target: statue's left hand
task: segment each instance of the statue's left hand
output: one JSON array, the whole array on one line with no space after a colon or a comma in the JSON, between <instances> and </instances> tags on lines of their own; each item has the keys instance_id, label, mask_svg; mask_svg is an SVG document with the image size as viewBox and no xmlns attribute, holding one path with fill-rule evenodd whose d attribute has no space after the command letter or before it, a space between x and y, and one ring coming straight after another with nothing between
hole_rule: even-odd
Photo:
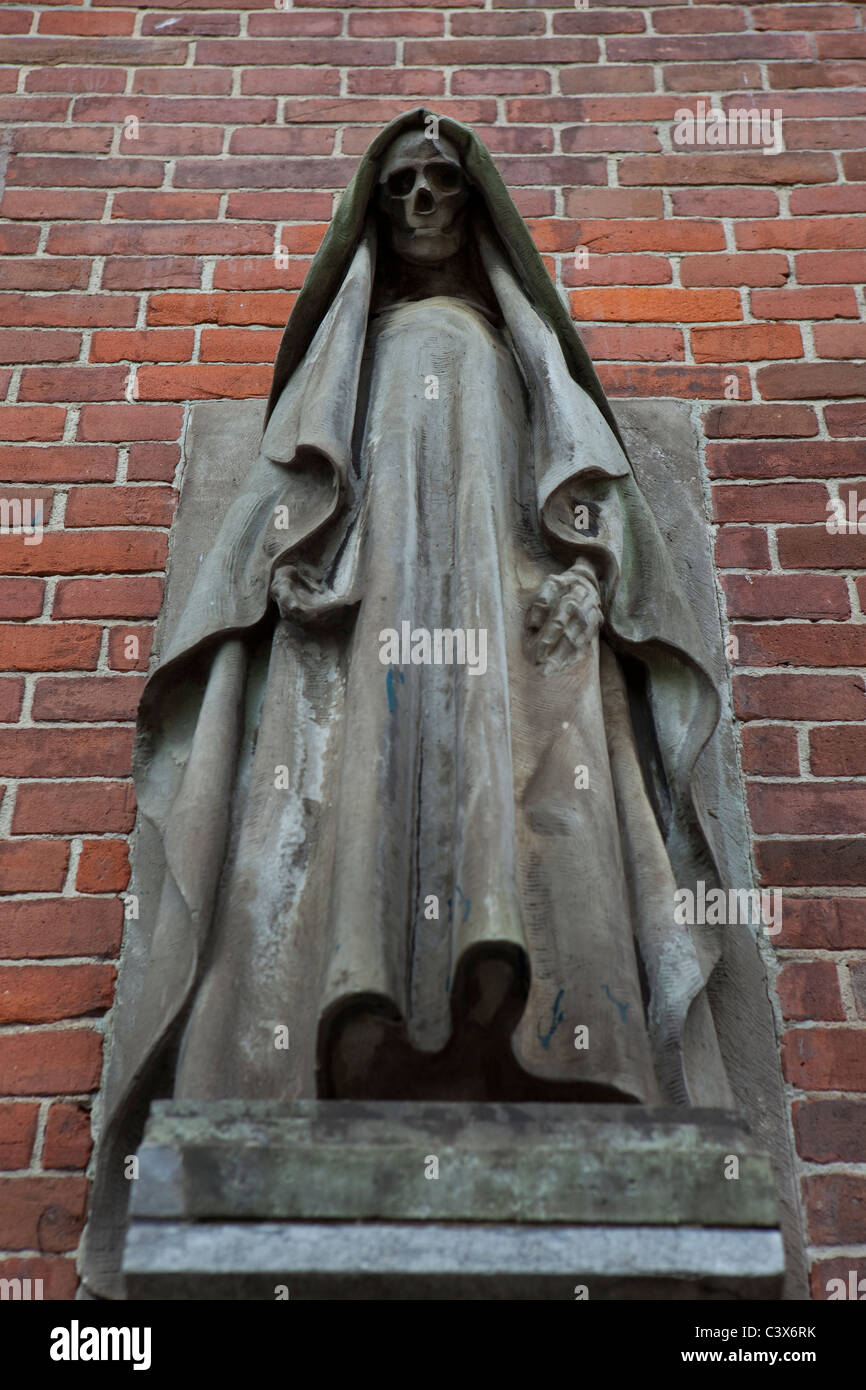
<instances>
[{"instance_id":1,"label":"statue's left hand","mask_svg":"<svg viewBox=\"0 0 866 1390\"><path fill-rule=\"evenodd\" d=\"M300 559L276 569L270 587L270 595L276 602L282 617L302 622L315 616L320 606L330 597L313 568Z\"/></svg>"},{"instance_id":2,"label":"statue's left hand","mask_svg":"<svg viewBox=\"0 0 866 1390\"><path fill-rule=\"evenodd\" d=\"M601 625L603 618L599 588L593 572L583 563L579 562L563 574L551 576L544 584L530 605L526 621L527 629L538 637L535 643L535 663L542 666L544 675L560 670L575 662L583 647L592 642Z\"/></svg>"}]
</instances>

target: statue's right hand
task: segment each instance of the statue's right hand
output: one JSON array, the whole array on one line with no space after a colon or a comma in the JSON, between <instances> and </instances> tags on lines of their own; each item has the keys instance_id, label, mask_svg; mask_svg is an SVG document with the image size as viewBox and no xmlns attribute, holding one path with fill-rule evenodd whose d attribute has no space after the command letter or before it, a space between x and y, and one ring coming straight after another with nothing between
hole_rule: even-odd
<instances>
[{"instance_id":1,"label":"statue's right hand","mask_svg":"<svg viewBox=\"0 0 866 1390\"><path fill-rule=\"evenodd\" d=\"M308 620L315 615L323 600L327 601L329 596L321 581L311 566L300 560L279 567L274 573L270 587L270 595L276 602L282 617L298 622Z\"/></svg>"}]
</instances>

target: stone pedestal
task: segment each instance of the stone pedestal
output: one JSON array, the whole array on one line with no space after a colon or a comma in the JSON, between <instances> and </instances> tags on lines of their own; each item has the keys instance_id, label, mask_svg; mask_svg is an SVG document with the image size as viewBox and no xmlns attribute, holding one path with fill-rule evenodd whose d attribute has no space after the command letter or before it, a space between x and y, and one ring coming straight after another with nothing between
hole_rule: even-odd
<instances>
[{"instance_id":1,"label":"stone pedestal","mask_svg":"<svg viewBox=\"0 0 866 1390\"><path fill-rule=\"evenodd\" d=\"M771 1299L781 1297L784 1261L771 1165L736 1116L723 1112L609 1106L346 1102L171 1102L154 1104L141 1147L124 1262L127 1296L132 1299L676 1299Z\"/></svg>"}]
</instances>

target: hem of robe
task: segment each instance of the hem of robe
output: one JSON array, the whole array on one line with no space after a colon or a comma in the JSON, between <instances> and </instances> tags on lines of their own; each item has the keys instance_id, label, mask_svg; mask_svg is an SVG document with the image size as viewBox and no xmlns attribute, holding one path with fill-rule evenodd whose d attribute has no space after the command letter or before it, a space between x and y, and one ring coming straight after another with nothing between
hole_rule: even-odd
<instances>
[{"instance_id":1,"label":"hem of robe","mask_svg":"<svg viewBox=\"0 0 866 1390\"><path fill-rule=\"evenodd\" d=\"M536 1067L519 1049L518 1028L528 1003L530 966L527 952L510 941L489 939L466 948L458 960L451 997L452 1030L445 1046L432 1052L411 1043L408 1023L393 998L382 992L348 992L332 1000L320 1017L317 1042L317 1092L321 1099L419 1100L576 1101L604 1103L660 1103L661 1098L639 1090L632 1077L613 1076L606 1069L602 1080L585 1069L580 1076L561 1066ZM345 1059L351 1051L363 1058L355 1076ZM500 967L492 976L490 966Z\"/></svg>"}]
</instances>

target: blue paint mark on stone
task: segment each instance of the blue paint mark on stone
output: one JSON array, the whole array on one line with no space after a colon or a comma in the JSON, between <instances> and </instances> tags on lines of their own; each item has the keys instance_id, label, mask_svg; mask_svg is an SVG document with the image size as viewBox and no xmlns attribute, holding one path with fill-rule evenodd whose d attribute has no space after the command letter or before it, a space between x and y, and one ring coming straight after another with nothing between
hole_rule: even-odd
<instances>
[{"instance_id":1,"label":"blue paint mark on stone","mask_svg":"<svg viewBox=\"0 0 866 1390\"><path fill-rule=\"evenodd\" d=\"M537 1028L537 1033L540 1041L543 1048L548 1049L552 1038L556 1030L563 1021L564 1015L559 1006L565 990L561 989L557 995L552 1008L552 1019L551 1026L547 1034L542 1034L540 1028Z\"/></svg>"},{"instance_id":2,"label":"blue paint mark on stone","mask_svg":"<svg viewBox=\"0 0 866 1390\"><path fill-rule=\"evenodd\" d=\"M394 668L390 667L386 676L386 689L389 709L389 713L393 713L396 707L396 695L394 687ZM398 672L397 675L400 682L405 684L405 677L402 672Z\"/></svg>"},{"instance_id":3,"label":"blue paint mark on stone","mask_svg":"<svg viewBox=\"0 0 866 1390\"><path fill-rule=\"evenodd\" d=\"M616 1006L619 1009L622 1021L625 1023L629 1006L628 1002L622 1003L613 996L608 985L604 984L602 987L608 997Z\"/></svg>"}]
</instances>

